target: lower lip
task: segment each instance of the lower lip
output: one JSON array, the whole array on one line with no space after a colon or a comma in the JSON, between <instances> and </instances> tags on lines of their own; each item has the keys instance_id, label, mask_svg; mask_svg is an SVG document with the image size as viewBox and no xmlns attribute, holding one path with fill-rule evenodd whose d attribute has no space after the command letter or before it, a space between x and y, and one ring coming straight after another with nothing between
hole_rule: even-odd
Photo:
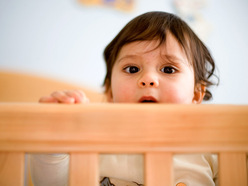
<instances>
[{"instance_id":1,"label":"lower lip","mask_svg":"<svg viewBox=\"0 0 248 186\"><path fill-rule=\"evenodd\" d=\"M139 102L144 103L156 103L157 102L156 99L152 98L154 97L148 96L146 97L142 97Z\"/></svg>"}]
</instances>

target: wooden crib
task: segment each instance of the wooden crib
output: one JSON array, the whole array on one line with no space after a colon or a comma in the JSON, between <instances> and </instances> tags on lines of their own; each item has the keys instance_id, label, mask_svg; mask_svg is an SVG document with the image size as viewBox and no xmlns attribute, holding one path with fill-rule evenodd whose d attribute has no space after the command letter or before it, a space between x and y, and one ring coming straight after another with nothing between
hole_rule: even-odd
<instances>
[{"instance_id":1,"label":"wooden crib","mask_svg":"<svg viewBox=\"0 0 248 186\"><path fill-rule=\"evenodd\" d=\"M247 186L247 169L246 160L248 149L248 105L176 105L154 104L118 104L96 103L81 105L44 104L19 102L20 103L1 102L0 107L0 186L21 186L24 182L24 161L25 153L70 153L69 185L74 186L82 185L87 186L99 185L98 166L98 155L102 153L144 154L145 174L145 186L172 186L173 175L172 170L172 155L183 153L217 153L219 158L219 180L221 186Z\"/></svg>"},{"instance_id":2,"label":"wooden crib","mask_svg":"<svg viewBox=\"0 0 248 186\"><path fill-rule=\"evenodd\" d=\"M219 157L219 178L221 186L234 186L238 185L243 186L247 185L246 153L248 152L248 106L218 105L193 105L123 104L103 104L71 105L10 103L1 103L0 109L0 185L23 185L24 169L24 153L67 153L71 154L69 185L78 185L89 186L98 185L98 153L143 153L145 158L145 185L149 186L160 185L172 186L172 156L176 153L201 153L205 152L218 153Z\"/></svg>"}]
</instances>

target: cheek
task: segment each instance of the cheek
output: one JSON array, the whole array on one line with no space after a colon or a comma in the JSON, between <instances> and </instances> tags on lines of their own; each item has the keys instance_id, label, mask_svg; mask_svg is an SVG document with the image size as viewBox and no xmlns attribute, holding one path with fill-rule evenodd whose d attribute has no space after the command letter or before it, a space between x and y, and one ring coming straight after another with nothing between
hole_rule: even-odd
<instances>
[{"instance_id":1,"label":"cheek","mask_svg":"<svg viewBox=\"0 0 248 186\"><path fill-rule=\"evenodd\" d=\"M188 88L188 90L182 89L184 90L177 90L174 92L175 93L171 95L172 101L173 103L184 104L188 104L192 103L193 98L194 94L192 89L192 92L190 89L190 92Z\"/></svg>"},{"instance_id":2,"label":"cheek","mask_svg":"<svg viewBox=\"0 0 248 186\"><path fill-rule=\"evenodd\" d=\"M192 103L194 96L194 89L195 85L194 78L194 74L193 69L188 69L185 74L183 78L181 78L180 82L180 86L178 86L180 89L178 94L178 98L179 98L181 102L179 103L183 103L188 104Z\"/></svg>"},{"instance_id":3,"label":"cheek","mask_svg":"<svg viewBox=\"0 0 248 186\"><path fill-rule=\"evenodd\" d=\"M125 78L121 78L117 76L113 76L111 85L112 89L112 92L113 102L128 102L132 96L133 90L132 83L128 82Z\"/></svg>"},{"instance_id":4,"label":"cheek","mask_svg":"<svg viewBox=\"0 0 248 186\"><path fill-rule=\"evenodd\" d=\"M184 80L186 79L183 79L179 81L172 81L168 82L168 81L163 84L163 87L161 91L161 94L163 94L163 102L171 103L186 104L192 103L192 100L194 96L194 84L192 80L191 79L186 81Z\"/></svg>"},{"instance_id":5,"label":"cheek","mask_svg":"<svg viewBox=\"0 0 248 186\"><path fill-rule=\"evenodd\" d=\"M191 86L191 84L187 84L187 86L183 86L178 94L178 99L179 103L189 104L193 102L192 101L194 96L194 87L193 83Z\"/></svg>"},{"instance_id":6,"label":"cheek","mask_svg":"<svg viewBox=\"0 0 248 186\"><path fill-rule=\"evenodd\" d=\"M112 90L113 102L129 102L131 97L132 97L132 92L133 92L130 86L126 86L122 84L121 86L114 86L114 88Z\"/></svg>"}]
</instances>

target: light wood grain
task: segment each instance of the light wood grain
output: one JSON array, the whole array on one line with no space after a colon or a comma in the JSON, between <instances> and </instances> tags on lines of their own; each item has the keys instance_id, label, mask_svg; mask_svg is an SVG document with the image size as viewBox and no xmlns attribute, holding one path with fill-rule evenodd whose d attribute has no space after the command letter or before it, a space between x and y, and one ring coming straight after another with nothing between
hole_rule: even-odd
<instances>
[{"instance_id":1,"label":"light wood grain","mask_svg":"<svg viewBox=\"0 0 248 186\"><path fill-rule=\"evenodd\" d=\"M69 185L74 186L74 185L91 186L98 186L99 184L98 161L98 157L97 153L72 153L70 157L70 170L69 181Z\"/></svg>"},{"instance_id":2,"label":"light wood grain","mask_svg":"<svg viewBox=\"0 0 248 186\"><path fill-rule=\"evenodd\" d=\"M247 184L247 176L246 157L246 153L225 152L221 152L219 155L219 175L220 185L229 186L244 186L242 185L246 186Z\"/></svg>"},{"instance_id":3,"label":"light wood grain","mask_svg":"<svg viewBox=\"0 0 248 186\"><path fill-rule=\"evenodd\" d=\"M39 104L0 104L0 146L1 150L12 151L16 150L34 152L76 152L85 151L120 152L141 153L146 151L183 152L189 152L248 151L248 106L208 105L190 105L126 104L99 104L77 105Z\"/></svg>"},{"instance_id":4,"label":"light wood grain","mask_svg":"<svg viewBox=\"0 0 248 186\"><path fill-rule=\"evenodd\" d=\"M150 152L145 154L145 185L148 186L159 185L167 186L171 186L173 185L172 164L172 153L166 153Z\"/></svg>"},{"instance_id":5,"label":"light wood grain","mask_svg":"<svg viewBox=\"0 0 248 186\"><path fill-rule=\"evenodd\" d=\"M14 152L1 152L0 150L0 185L3 186L23 186L24 182L24 153Z\"/></svg>"},{"instance_id":6,"label":"light wood grain","mask_svg":"<svg viewBox=\"0 0 248 186\"><path fill-rule=\"evenodd\" d=\"M222 105L175 105L153 104L97 104L75 105L43 104L30 104L0 103L0 153L5 154L12 154L17 153L21 159L24 152L30 153L34 152L47 153L69 153L72 155L70 184L84 183L82 185L96 185L98 176L97 167L97 153L142 153L146 154L146 167L152 170L145 170L147 176L146 181L148 185L158 185L155 180L161 180L162 174L158 173L158 169L165 171L165 175L171 178L170 164L171 154L182 153L203 153L207 152L220 154L220 169L221 185L226 185L232 183L235 185L243 185L247 184L247 174L245 160L245 155L248 151L248 106ZM3 160L5 155L0 158L3 162L11 165L14 161ZM21 172L14 174L19 183ZM1 175L5 175L7 169L3 167ZM9 181L12 175L7 172L8 176L5 180ZM164 166L160 167L159 162L165 162ZM19 163L17 170L23 166ZM84 176L83 182L81 178L82 172ZM224 181L227 177L232 181ZM83 164L87 167L85 170ZM170 184L170 182L163 184Z\"/></svg>"}]
</instances>

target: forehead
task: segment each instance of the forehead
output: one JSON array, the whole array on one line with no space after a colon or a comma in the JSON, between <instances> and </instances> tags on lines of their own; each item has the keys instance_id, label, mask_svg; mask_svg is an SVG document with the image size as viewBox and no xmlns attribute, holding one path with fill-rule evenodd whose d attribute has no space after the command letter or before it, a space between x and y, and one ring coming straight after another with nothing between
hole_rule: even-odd
<instances>
[{"instance_id":1,"label":"forehead","mask_svg":"<svg viewBox=\"0 0 248 186\"><path fill-rule=\"evenodd\" d=\"M166 41L163 43L161 45L159 40L151 40L141 41L137 41L124 45L121 49L117 57L116 61L118 61L123 58L127 56L142 56L148 54L156 54L158 53L163 56L169 56L174 57L180 59L180 60L188 63L188 60L185 52L183 48L172 34L168 32L166 36Z\"/></svg>"}]
</instances>

